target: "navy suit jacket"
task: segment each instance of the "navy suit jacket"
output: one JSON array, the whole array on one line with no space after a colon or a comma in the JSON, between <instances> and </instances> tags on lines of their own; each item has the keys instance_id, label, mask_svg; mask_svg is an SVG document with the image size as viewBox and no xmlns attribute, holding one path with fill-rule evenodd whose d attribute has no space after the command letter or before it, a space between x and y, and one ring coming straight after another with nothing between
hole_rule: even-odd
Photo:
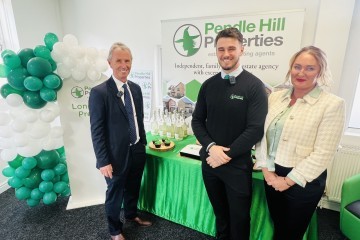
<instances>
[{"instance_id":1,"label":"navy suit jacket","mask_svg":"<svg viewBox=\"0 0 360 240\"><path fill-rule=\"evenodd\" d=\"M128 116L121 98L117 96L118 90L113 78L111 76L108 80L92 88L90 93L89 102L90 121L93 146L97 161L96 166L98 168L111 164L113 168L113 175L121 175L126 171L129 165L128 158L130 144L129 125ZM139 140L143 145L147 144L143 120L144 116L143 107L143 99L140 86L133 82L128 81L128 85L130 89L134 102L139 130L140 140Z\"/></svg>"}]
</instances>

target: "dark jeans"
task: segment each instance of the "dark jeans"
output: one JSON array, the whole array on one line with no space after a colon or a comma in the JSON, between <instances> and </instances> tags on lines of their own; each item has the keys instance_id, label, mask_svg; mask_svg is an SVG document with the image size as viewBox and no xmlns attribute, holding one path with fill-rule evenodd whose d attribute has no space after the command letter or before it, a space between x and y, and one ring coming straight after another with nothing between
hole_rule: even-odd
<instances>
[{"instance_id":1,"label":"dark jeans","mask_svg":"<svg viewBox=\"0 0 360 240\"><path fill-rule=\"evenodd\" d=\"M264 181L267 201L270 214L274 224L274 240L299 240L303 239L304 234L310 222L319 201L324 192L327 173L326 169L319 177L306 184L305 188L302 187L296 184L285 191L281 192L277 191L271 186L267 185L266 181ZM277 175L286 177L292 168L286 168L276 164L275 167L275 171Z\"/></svg>"},{"instance_id":2,"label":"dark jeans","mask_svg":"<svg viewBox=\"0 0 360 240\"><path fill-rule=\"evenodd\" d=\"M109 227L110 234L114 236L122 233L122 226L123 224L120 220L120 214L122 203L124 206L125 219L134 219L137 215L137 206L142 176L145 164L146 156L144 144L138 143L129 147L129 152L127 157L129 158L129 166L123 175L115 176L114 174L112 179L106 177L107 187L105 205L105 209Z\"/></svg>"}]
</instances>

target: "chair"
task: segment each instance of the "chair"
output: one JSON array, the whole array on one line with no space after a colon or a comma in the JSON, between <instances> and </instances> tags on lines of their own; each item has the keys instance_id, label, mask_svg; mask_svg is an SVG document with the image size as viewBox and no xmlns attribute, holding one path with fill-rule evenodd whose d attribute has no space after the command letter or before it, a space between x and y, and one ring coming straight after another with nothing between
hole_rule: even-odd
<instances>
[{"instance_id":1,"label":"chair","mask_svg":"<svg viewBox=\"0 0 360 240\"><path fill-rule=\"evenodd\" d=\"M360 174L358 174L346 179L343 183L342 188L341 198L340 213L340 229L345 236L351 240L360 240Z\"/></svg>"}]
</instances>

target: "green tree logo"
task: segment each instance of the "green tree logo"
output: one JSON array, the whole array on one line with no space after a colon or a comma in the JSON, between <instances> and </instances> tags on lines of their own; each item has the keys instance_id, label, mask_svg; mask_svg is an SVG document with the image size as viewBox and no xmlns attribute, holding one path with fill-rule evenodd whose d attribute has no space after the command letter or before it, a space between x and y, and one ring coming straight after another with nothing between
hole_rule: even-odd
<instances>
[{"instance_id":1,"label":"green tree logo","mask_svg":"<svg viewBox=\"0 0 360 240\"><path fill-rule=\"evenodd\" d=\"M76 86L72 88L71 91L71 95L75 98L80 98L84 96L84 90L80 87Z\"/></svg>"},{"instance_id":2,"label":"green tree logo","mask_svg":"<svg viewBox=\"0 0 360 240\"><path fill-rule=\"evenodd\" d=\"M202 38L200 30L195 26L191 24L186 24L184 25L183 25L177 29L174 35L173 42L175 50L182 56L187 57L189 57L195 55L199 50L201 46L202 42Z\"/></svg>"}]
</instances>

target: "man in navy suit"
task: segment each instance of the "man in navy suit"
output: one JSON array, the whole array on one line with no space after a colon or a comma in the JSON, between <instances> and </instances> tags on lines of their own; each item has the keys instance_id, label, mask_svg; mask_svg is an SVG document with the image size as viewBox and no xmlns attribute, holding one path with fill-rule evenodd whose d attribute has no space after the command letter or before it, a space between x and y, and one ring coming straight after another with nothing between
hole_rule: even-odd
<instances>
[{"instance_id":1,"label":"man in navy suit","mask_svg":"<svg viewBox=\"0 0 360 240\"><path fill-rule=\"evenodd\" d=\"M145 147L147 143L144 127L143 99L140 86L126 79L131 71L132 55L130 49L125 45L121 43L114 43L110 49L108 59L109 64L113 71L112 76L106 81L92 88L89 99L90 121L93 146L97 161L96 166L105 178L107 185L105 207L110 234L113 240L125 239L122 228L123 224L120 220L120 212L123 203L125 217L128 221L132 221L139 225L144 227L152 225L151 222L140 219L137 214L137 205L142 176L146 158Z\"/></svg>"}]
</instances>

